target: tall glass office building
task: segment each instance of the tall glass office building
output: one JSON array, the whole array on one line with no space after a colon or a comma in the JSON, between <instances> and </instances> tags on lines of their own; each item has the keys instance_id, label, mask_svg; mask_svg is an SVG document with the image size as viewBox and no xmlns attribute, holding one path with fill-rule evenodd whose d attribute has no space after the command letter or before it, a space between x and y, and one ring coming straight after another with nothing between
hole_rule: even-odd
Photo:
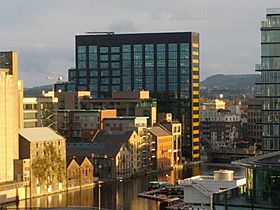
<instances>
[{"instance_id":1,"label":"tall glass office building","mask_svg":"<svg viewBox=\"0 0 280 210\"><path fill-rule=\"evenodd\" d=\"M260 83L257 83L257 87L258 91L257 96L262 99L262 149L264 152L268 152L280 150L280 8L278 9L267 9L266 20L262 21L261 32L261 64L256 66L256 71L261 71L261 79Z\"/></svg>"},{"instance_id":2,"label":"tall glass office building","mask_svg":"<svg viewBox=\"0 0 280 210\"><path fill-rule=\"evenodd\" d=\"M112 92L121 91L149 90L152 96L158 100L158 112L172 112L176 119L182 122L183 146L183 152L188 159L199 160L199 56L199 34L191 32L157 33L121 34L117 34L111 33L101 34L90 33L76 36L76 69L69 69L69 82L67 85L63 84L57 84L55 88L64 91L75 88L75 90L90 90L93 96L99 98L111 97Z\"/></svg>"}]
</instances>

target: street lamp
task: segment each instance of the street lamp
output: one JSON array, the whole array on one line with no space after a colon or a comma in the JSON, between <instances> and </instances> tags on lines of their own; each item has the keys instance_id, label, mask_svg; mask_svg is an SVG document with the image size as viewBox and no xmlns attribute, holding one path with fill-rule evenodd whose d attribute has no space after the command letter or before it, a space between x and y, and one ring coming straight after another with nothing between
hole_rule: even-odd
<instances>
[{"instance_id":1,"label":"street lamp","mask_svg":"<svg viewBox=\"0 0 280 210\"><path fill-rule=\"evenodd\" d=\"M104 182L100 180L98 180L98 182L99 194L98 195L99 205L98 209L101 210L101 184Z\"/></svg>"}]
</instances>

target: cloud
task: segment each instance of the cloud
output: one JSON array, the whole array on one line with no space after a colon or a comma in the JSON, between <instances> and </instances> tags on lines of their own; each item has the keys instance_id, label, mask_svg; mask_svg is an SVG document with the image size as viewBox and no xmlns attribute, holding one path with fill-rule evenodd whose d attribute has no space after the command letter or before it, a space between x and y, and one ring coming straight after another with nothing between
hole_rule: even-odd
<instances>
[{"instance_id":1,"label":"cloud","mask_svg":"<svg viewBox=\"0 0 280 210\"><path fill-rule=\"evenodd\" d=\"M144 0L140 1L122 0L117 1L111 0L83 0L79 1L73 0L10 0L1 2L1 14L0 25L1 29L0 38L1 50L16 50L19 54L19 69L20 77L25 80L25 86L40 85L46 83L46 75L53 71L57 71L66 74L68 69L74 66L74 44L75 34L90 31L112 30L118 32L143 32L166 31L196 31L200 33L201 53L201 74L202 78L218 73L254 73L253 65L259 62L260 56L260 21L265 19L265 9L269 7L279 7L279 0L256 0L252 1L236 0Z\"/></svg>"},{"instance_id":2,"label":"cloud","mask_svg":"<svg viewBox=\"0 0 280 210\"><path fill-rule=\"evenodd\" d=\"M137 28L134 23L133 20L128 17L126 18L120 19L116 21L114 21L109 25L109 29L112 31L117 32L133 32L137 31Z\"/></svg>"}]
</instances>

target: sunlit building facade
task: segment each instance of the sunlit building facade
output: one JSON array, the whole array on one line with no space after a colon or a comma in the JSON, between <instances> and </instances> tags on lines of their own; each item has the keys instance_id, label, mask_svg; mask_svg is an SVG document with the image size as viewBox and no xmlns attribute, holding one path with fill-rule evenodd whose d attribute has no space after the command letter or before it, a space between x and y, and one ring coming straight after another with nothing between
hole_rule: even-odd
<instances>
[{"instance_id":1,"label":"sunlit building facade","mask_svg":"<svg viewBox=\"0 0 280 210\"><path fill-rule=\"evenodd\" d=\"M20 97L22 97L22 92L23 86L21 81L18 81L18 64L17 53L11 51L9 52L0 52L0 183L14 180L14 174L13 163L14 159L18 159L18 130L22 125L22 117L20 116L22 113L22 109L20 105Z\"/></svg>"},{"instance_id":2,"label":"sunlit building facade","mask_svg":"<svg viewBox=\"0 0 280 210\"><path fill-rule=\"evenodd\" d=\"M56 90L66 91L75 84L75 90L90 90L94 98L106 98L111 97L113 92L124 91L133 91L146 90L150 91L152 98L156 98L158 102L158 112L172 112L175 118L182 123L182 135L184 156L189 159L195 160L199 160L199 34L192 32L156 33L124 34L116 34L112 33L100 34L91 33L76 36L76 69L69 69L69 83L59 84L56 85Z\"/></svg>"},{"instance_id":3,"label":"sunlit building facade","mask_svg":"<svg viewBox=\"0 0 280 210\"><path fill-rule=\"evenodd\" d=\"M261 82L256 84L258 88L257 97L262 98L262 118L261 122L262 126L262 150L265 152L270 152L280 150L280 8L276 9L267 9L266 20L262 22L261 31L261 64L256 66L256 70L261 72Z\"/></svg>"}]
</instances>

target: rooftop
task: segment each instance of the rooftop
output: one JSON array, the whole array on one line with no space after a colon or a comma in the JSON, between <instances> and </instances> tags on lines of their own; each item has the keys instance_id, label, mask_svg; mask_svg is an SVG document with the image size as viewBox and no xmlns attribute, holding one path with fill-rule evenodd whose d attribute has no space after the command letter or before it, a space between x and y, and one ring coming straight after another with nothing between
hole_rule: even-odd
<instances>
[{"instance_id":1,"label":"rooftop","mask_svg":"<svg viewBox=\"0 0 280 210\"><path fill-rule=\"evenodd\" d=\"M51 141L64 140L64 137L63 137L50 128L48 127L37 127L33 128L27 128L19 129L19 135L26 139L27 140L32 143L33 142Z\"/></svg>"},{"instance_id":2,"label":"rooftop","mask_svg":"<svg viewBox=\"0 0 280 210\"><path fill-rule=\"evenodd\" d=\"M122 145L127 144L130 137L133 133L135 131L130 131L120 134L108 134L103 132L99 132L95 138L94 137L93 142L89 143L68 143L67 146L67 157L71 157L75 156L76 158L88 156L87 157L97 156L95 157L103 157L107 156L108 157L112 157L112 158L116 156L122 146Z\"/></svg>"},{"instance_id":3,"label":"rooftop","mask_svg":"<svg viewBox=\"0 0 280 210\"><path fill-rule=\"evenodd\" d=\"M277 152L274 152L262 155L257 156L250 158L243 159L231 162L233 163L231 164L239 165L245 167L264 168L269 170L273 170L280 171L280 151L275 151Z\"/></svg>"},{"instance_id":4,"label":"rooftop","mask_svg":"<svg viewBox=\"0 0 280 210\"><path fill-rule=\"evenodd\" d=\"M147 119L150 117L140 116L116 116L118 117L114 117L110 118L111 117L107 118L103 118L105 119L114 120L127 120L142 119Z\"/></svg>"},{"instance_id":5,"label":"rooftop","mask_svg":"<svg viewBox=\"0 0 280 210\"><path fill-rule=\"evenodd\" d=\"M155 135L159 137L167 136L171 136L171 133L170 133L165 129L159 126L153 126L155 127L148 128L148 131Z\"/></svg>"}]
</instances>

